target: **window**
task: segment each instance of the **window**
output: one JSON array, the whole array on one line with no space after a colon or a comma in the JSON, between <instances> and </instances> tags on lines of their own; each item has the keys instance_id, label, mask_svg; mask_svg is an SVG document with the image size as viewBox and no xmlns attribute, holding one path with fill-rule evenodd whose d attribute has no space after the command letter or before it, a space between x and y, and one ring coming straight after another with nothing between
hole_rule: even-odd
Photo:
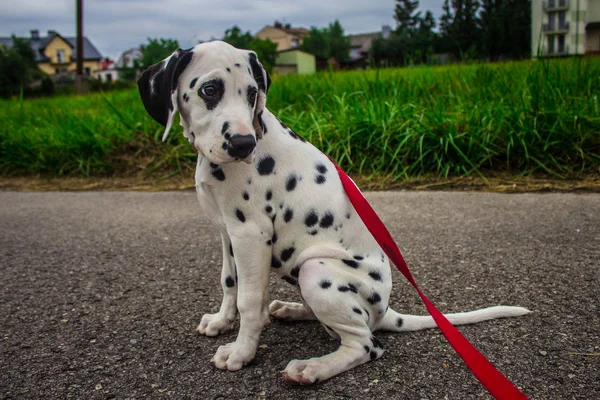
<instances>
[{"instance_id":1,"label":"window","mask_svg":"<svg viewBox=\"0 0 600 400\"><path fill-rule=\"evenodd\" d=\"M552 13L548 13L548 26L550 31L553 31L554 29L554 20L555 22L554 14Z\"/></svg>"},{"instance_id":2,"label":"window","mask_svg":"<svg viewBox=\"0 0 600 400\"><path fill-rule=\"evenodd\" d=\"M112 74L110 73L109 72L106 76L106 81L107 83L111 83L112 81Z\"/></svg>"},{"instance_id":3,"label":"window","mask_svg":"<svg viewBox=\"0 0 600 400\"><path fill-rule=\"evenodd\" d=\"M565 11L559 11L558 14L558 28L561 29L566 29L565 15Z\"/></svg>"},{"instance_id":4,"label":"window","mask_svg":"<svg viewBox=\"0 0 600 400\"><path fill-rule=\"evenodd\" d=\"M85 76L90 76L91 72L91 69L88 67L84 68L84 72L83 70Z\"/></svg>"},{"instance_id":5,"label":"window","mask_svg":"<svg viewBox=\"0 0 600 400\"><path fill-rule=\"evenodd\" d=\"M548 36L548 54L553 54L555 53L554 42L554 36L550 35L552 36Z\"/></svg>"},{"instance_id":6,"label":"window","mask_svg":"<svg viewBox=\"0 0 600 400\"><path fill-rule=\"evenodd\" d=\"M291 41L292 48L293 47L295 48L299 47L299 39L297 38L293 38Z\"/></svg>"},{"instance_id":7,"label":"window","mask_svg":"<svg viewBox=\"0 0 600 400\"><path fill-rule=\"evenodd\" d=\"M62 49L58 49L57 52L57 63L60 64L65 63L65 51Z\"/></svg>"},{"instance_id":8,"label":"window","mask_svg":"<svg viewBox=\"0 0 600 400\"><path fill-rule=\"evenodd\" d=\"M558 35L558 46L557 52L560 53L564 53L565 51L565 35Z\"/></svg>"}]
</instances>

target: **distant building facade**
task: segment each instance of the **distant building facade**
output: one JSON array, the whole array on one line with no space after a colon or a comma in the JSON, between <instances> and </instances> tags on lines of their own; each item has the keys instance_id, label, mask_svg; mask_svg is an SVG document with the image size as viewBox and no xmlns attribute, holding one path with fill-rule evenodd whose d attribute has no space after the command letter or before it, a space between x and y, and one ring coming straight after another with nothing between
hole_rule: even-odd
<instances>
[{"instance_id":1,"label":"distant building facade","mask_svg":"<svg viewBox=\"0 0 600 400\"><path fill-rule=\"evenodd\" d=\"M349 60L344 65L345 67L356 68L363 68L367 66L373 41L379 37L383 37L383 39L389 38L391 31L391 27L385 24L380 32L374 32L350 35L347 36L350 39L351 47L349 55Z\"/></svg>"},{"instance_id":2,"label":"distant building facade","mask_svg":"<svg viewBox=\"0 0 600 400\"><path fill-rule=\"evenodd\" d=\"M47 36L40 36L39 30L31 30L31 37L22 39L27 39L31 47L34 52L37 65L40 70L49 75L63 74L67 72L76 70L76 62L77 58L76 47L76 37L63 37L58 32L51 30L47 31ZM100 69L100 63L102 56L88 38L84 36L83 45L83 62L84 74L87 76L92 76L92 72ZM0 38L0 45L7 47L12 47L13 42L12 38Z\"/></svg>"},{"instance_id":3,"label":"distant building facade","mask_svg":"<svg viewBox=\"0 0 600 400\"><path fill-rule=\"evenodd\" d=\"M316 60L315 56L299 49L302 44L303 38L311 32L305 28L293 27L289 24L284 25L276 21L273 26L266 26L256 33L255 37L263 40L268 39L277 44L277 55L274 68L275 73L281 75L292 73L304 74L316 72Z\"/></svg>"},{"instance_id":4,"label":"distant building facade","mask_svg":"<svg viewBox=\"0 0 600 400\"><path fill-rule=\"evenodd\" d=\"M545 57L592 54L600 54L600 0L532 0L531 5L532 20L531 45L532 58Z\"/></svg>"}]
</instances>

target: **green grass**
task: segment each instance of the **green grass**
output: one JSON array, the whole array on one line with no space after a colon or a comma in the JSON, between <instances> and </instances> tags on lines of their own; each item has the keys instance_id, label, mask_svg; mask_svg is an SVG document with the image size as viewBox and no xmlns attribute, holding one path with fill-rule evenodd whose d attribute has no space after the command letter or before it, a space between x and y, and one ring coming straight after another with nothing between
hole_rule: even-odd
<instances>
[{"instance_id":1,"label":"green grass","mask_svg":"<svg viewBox=\"0 0 600 400\"><path fill-rule=\"evenodd\" d=\"M394 179L427 176L485 175L500 170L519 175L538 173L564 178L599 172L600 165L600 59L586 59L463 65L329 73L306 76L285 76L274 79L268 97L268 108L297 132L335 159L347 171L354 174L386 176ZM160 144L161 127L146 114L135 89L80 97L60 97L47 99L0 101L0 173L84 176L125 175L141 171L149 175L173 173L194 168L195 152L182 137L180 127L174 130L167 144Z\"/></svg>"}]
</instances>

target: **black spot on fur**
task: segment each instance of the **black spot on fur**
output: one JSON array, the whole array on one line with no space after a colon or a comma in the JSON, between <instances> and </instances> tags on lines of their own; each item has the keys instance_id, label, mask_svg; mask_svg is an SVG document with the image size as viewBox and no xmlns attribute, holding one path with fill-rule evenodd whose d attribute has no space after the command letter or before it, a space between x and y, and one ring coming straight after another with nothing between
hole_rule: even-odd
<instances>
[{"instance_id":1,"label":"black spot on fur","mask_svg":"<svg viewBox=\"0 0 600 400\"><path fill-rule=\"evenodd\" d=\"M266 240L266 245L269 246L273 245L272 244L272 240L271 239L267 241Z\"/></svg>"},{"instance_id":2,"label":"black spot on fur","mask_svg":"<svg viewBox=\"0 0 600 400\"><path fill-rule=\"evenodd\" d=\"M382 278L380 273L376 271L370 271L368 275L373 279L376 281L382 281Z\"/></svg>"},{"instance_id":3,"label":"black spot on fur","mask_svg":"<svg viewBox=\"0 0 600 400\"><path fill-rule=\"evenodd\" d=\"M315 179L315 182L318 184L322 184L326 182L326 178L325 175L317 175Z\"/></svg>"},{"instance_id":4,"label":"black spot on fur","mask_svg":"<svg viewBox=\"0 0 600 400\"><path fill-rule=\"evenodd\" d=\"M370 347L368 345L364 345L364 348L367 354L371 353L370 352Z\"/></svg>"},{"instance_id":5,"label":"black spot on fur","mask_svg":"<svg viewBox=\"0 0 600 400\"><path fill-rule=\"evenodd\" d=\"M252 183L252 179L250 178L248 178L247 181L248 184L251 184Z\"/></svg>"},{"instance_id":6,"label":"black spot on fur","mask_svg":"<svg viewBox=\"0 0 600 400\"><path fill-rule=\"evenodd\" d=\"M320 286L322 289L326 289L330 287L332 285L331 281L325 279L320 282Z\"/></svg>"},{"instance_id":7,"label":"black spot on fur","mask_svg":"<svg viewBox=\"0 0 600 400\"><path fill-rule=\"evenodd\" d=\"M359 315L362 315L362 311L358 308L357 307L353 307L352 310L354 312Z\"/></svg>"},{"instance_id":8,"label":"black spot on fur","mask_svg":"<svg viewBox=\"0 0 600 400\"><path fill-rule=\"evenodd\" d=\"M338 289L341 292L347 292L349 291L354 293L358 293L358 290L356 286L352 284L350 284L343 286L339 286Z\"/></svg>"},{"instance_id":9,"label":"black spot on fur","mask_svg":"<svg viewBox=\"0 0 600 400\"><path fill-rule=\"evenodd\" d=\"M350 219L351 215L349 211L347 214L346 212L346 218L349 219Z\"/></svg>"},{"instance_id":10,"label":"black spot on fur","mask_svg":"<svg viewBox=\"0 0 600 400\"><path fill-rule=\"evenodd\" d=\"M229 247L229 252L230 256L234 257L232 256L234 256L232 245L230 242Z\"/></svg>"},{"instance_id":11,"label":"black spot on fur","mask_svg":"<svg viewBox=\"0 0 600 400\"><path fill-rule=\"evenodd\" d=\"M377 358L377 353L375 351L371 351L370 354L370 359L373 360Z\"/></svg>"},{"instance_id":12,"label":"black spot on fur","mask_svg":"<svg viewBox=\"0 0 600 400\"><path fill-rule=\"evenodd\" d=\"M284 214L284 220L287 224L293 217L293 210L289 208L287 208Z\"/></svg>"},{"instance_id":13,"label":"black spot on fur","mask_svg":"<svg viewBox=\"0 0 600 400\"><path fill-rule=\"evenodd\" d=\"M215 169L215 168L219 168L219 165L215 163L211 162L209 164L210 168Z\"/></svg>"},{"instance_id":14,"label":"black spot on fur","mask_svg":"<svg viewBox=\"0 0 600 400\"><path fill-rule=\"evenodd\" d=\"M281 261L274 256L272 256L271 261L271 268L276 268L274 269L281 268L282 264Z\"/></svg>"},{"instance_id":15,"label":"black spot on fur","mask_svg":"<svg viewBox=\"0 0 600 400\"><path fill-rule=\"evenodd\" d=\"M308 232L309 234L313 236L317 234L319 232L316 230L312 230Z\"/></svg>"},{"instance_id":16,"label":"black spot on fur","mask_svg":"<svg viewBox=\"0 0 600 400\"><path fill-rule=\"evenodd\" d=\"M229 148L229 145L225 142L222 143L222 147L225 151L226 150Z\"/></svg>"},{"instance_id":17,"label":"black spot on fur","mask_svg":"<svg viewBox=\"0 0 600 400\"><path fill-rule=\"evenodd\" d=\"M400 328L403 326L403 319L399 317L396 323L396 325L399 329Z\"/></svg>"},{"instance_id":18,"label":"black spot on fur","mask_svg":"<svg viewBox=\"0 0 600 400\"><path fill-rule=\"evenodd\" d=\"M353 258L356 260L360 260L359 261L364 259L364 257L359 255L355 255Z\"/></svg>"},{"instance_id":19,"label":"black spot on fur","mask_svg":"<svg viewBox=\"0 0 600 400\"><path fill-rule=\"evenodd\" d=\"M382 349L384 348L380 341L375 337L373 336L371 336L371 339L373 347L377 348Z\"/></svg>"},{"instance_id":20,"label":"black spot on fur","mask_svg":"<svg viewBox=\"0 0 600 400\"><path fill-rule=\"evenodd\" d=\"M275 231L274 233L271 240L272 240L272 242L274 245L277 241L278 239L277 233Z\"/></svg>"},{"instance_id":21,"label":"black spot on fur","mask_svg":"<svg viewBox=\"0 0 600 400\"><path fill-rule=\"evenodd\" d=\"M211 171L212 176L218 180L219 181L224 181L226 178L224 173L222 169L220 168L216 168Z\"/></svg>"},{"instance_id":22,"label":"black spot on fur","mask_svg":"<svg viewBox=\"0 0 600 400\"><path fill-rule=\"evenodd\" d=\"M235 63L234 66L238 68L242 67L241 66L239 63Z\"/></svg>"},{"instance_id":23,"label":"black spot on fur","mask_svg":"<svg viewBox=\"0 0 600 400\"><path fill-rule=\"evenodd\" d=\"M281 260L285 262L289 260L295 251L295 246L294 248L293 246L286 249L282 250L281 255Z\"/></svg>"},{"instance_id":24,"label":"black spot on fur","mask_svg":"<svg viewBox=\"0 0 600 400\"><path fill-rule=\"evenodd\" d=\"M229 72L231 72L231 69L228 67L225 69Z\"/></svg>"},{"instance_id":25,"label":"black spot on fur","mask_svg":"<svg viewBox=\"0 0 600 400\"><path fill-rule=\"evenodd\" d=\"M272 173L274 169L275 165L275 159L271 156L267 156L260 159L257 165L257 169L259 174L264 176Z\"/></svg>"},{"instance_id":26,"label":"black spot on fur","mask_svg":"<svg viewBox=\"0 0 600 400\"><path fill-rule=\"evenodd\" d=\"M255 105L256 101L257 90L256 87L252 86L253 85L248 85L247 90L247 100L251 108L252 106L252 109Z\"/></svg>"},{"instance_id":27,"label":"black spot on fur","mask_svg":"<svg viewBox=\"0 0 600 400\"><path fill-rule=\"evenodd\" d=\"M245 190L243 193L243 199L247 201L249 200L249 195Z\"/></svg>"},{"instance_id":28,"label":"black spot on fur","mask_svg":"<svg viewBox=\"0 0 600 400\"><path fill-rule=\"evenodd\" d=\"M189 88L192 89L193 89L193 88L198 80L198 77L197 77L193 79L192 80L190 83Z\"/></svg>"},{"instance_id":29,"label":"black spot on fur","mask_svg":"<svg viewBox=\"0 0 600 400\"><path fill-rule=\"evenodd\" d=\"M224 134L228 131L229 127L229 125L230 125L228 121L227 121L223 123L221 133Z\"/></svg>"},{"instance_id":30,"label":"black spot on fur","mask_svg":"<svg viewBox=\"0 0 600 400\"><path fill-rule=\"evenodd\" d=\"M290 275L293 277L298 278L299 276L300 266L296 266L290 271Z\"/></svg>"},{"instance_id":31,"label":"black spot on fur","mask_svg":"<svg viewBox=\"0 0 600 400\"><path fill-rule=\"evenodd\" d=\"M293 285L297 285L297 280L291 276L285 275L281 278L284 280L289 283Z\"/></svg>"},{"instance_id":32,"label":"black spot on fur","mask_svg":"<svg viewBox=\"0 0 600 400\"><path fill-rule=\"evenodd\" d=\"M182 97L183 97L183 100L187 103L189 100L189 95L188 97L187 93L184 93Z\"/></svg>"},{"instance_id":33,"label":"black spot on fur","mask_svg":"<svg viewBox=\"0 0 600 400\"><path fill-rule=\"evenodd\" d=\"M267 94L269 82L265 82L264 74L263 73L263 69L260 65L258 61L255 53L251 52L249 54L249 61L252 72L253 77L258 86L258 89Z\"/></svg>"},{"instance_id":34,"label":"black spot on fur","mask_svg":"<svg viewBox=\"0 0 600 400\"><path fill-rule=\"evenodd\" d=\"M242 90L240 89L238 89L238 95L241 96L242 94Z\"/></svg>"},{"instance_id":35,"label":"black spot on fur","mask_svg":"<svg viewBox=\"0 0 600 400\"><path fill-rule=\"evenodd\" d=\"M268 214L270 214L273 210L271 205L266 205L265 208L265 212Z\"/></svg>"},{"instance_id":36,"label":"black spot on fur","mask_svg":"<svg viewBox=\"0 0 600 400\"><path fill-rule=\"evenodd\" d=\"M328 228L333 224L334 220L333 214L329 212L326 212L324 216L322 217L320 222L319 225L322 228Z\"/></svg>"},{"instance_id":37,"label":"black spot on fur","mask_svg":"<svg viewBox=\"0 0 600 400\"><path fill-rule=\"evenodd\" d=\"M290 174L287 179L286 182L286 190L289 192L293 191L296 188L297 184L297 178L295 174Z\"/></svg>"},{"instance_id":38,"label":"black spot on fur","mask_svg":"<svg viewBox=\"0 0 600 400\"><path fill-rule=\"evenodd\" d=\"M327 167L323 164L320 163L316 165L316 167L317 171L321 174L323 174L327 173Z\"/></svg>"},{"instance_id":39,"label":"black spot on fur","mask_svg":"<svg viewBox=\"0 0 600 400\"><path fill-rule=\"evenodd\" d=\"M244 223L246 220L245 216L242 211L236 208L235 212L236 216L240 222Z\"/></svg>"},{"instance_id":40,"label":"black spot on fur","mask_svg":"<svg viewBox=\"0 0 600 400\"><path fill-rule=\"evenodd\" d=\"M366 300L372 305L381 301L381 298L379 294L375 292Z\"/></svg>"},{"instance_id":41,"label":"black spot on fur","mask_svg":"<svg viewBox=\"0 0 600 400\"><path fill-rule=\"evenodd\" d=\"M267 190L265 194L265 197L267 201L270 201L272 198L272 194L273 194L271 190Z\"/></svg>"},{"instance_id":42,"label":"black spot on fur","mask_svg":"<svg viewBox=\"0 0 600 400\"><path fill-rule=\"evenodd\" d=\"M352 268L356 268L355 269L359 267L359 265L356 261L347 259L343 259L342 262Z\"/></svg>"},{"instance_id":43,"label":"black spot on fur","mask_svg":"<svg viewBox=\"0 0 600 400\"><path fill-rule=\"evenodd\" d=\"M318 215L315 210L311 210L306 216L304 222L307 227L311 227L317 224L319 218Z\"/></svg>"},{"instance_id":44,"label":"black spot on fur","mask_svg":"<svg viewBox=\"0 0 600 400\"><path fill-rule=\"evenodd\" d=\"M230 276L228 276L225 281L226 286L230 288L234 286L235 284L234 279Z\"/></svg>"}]
</instances>

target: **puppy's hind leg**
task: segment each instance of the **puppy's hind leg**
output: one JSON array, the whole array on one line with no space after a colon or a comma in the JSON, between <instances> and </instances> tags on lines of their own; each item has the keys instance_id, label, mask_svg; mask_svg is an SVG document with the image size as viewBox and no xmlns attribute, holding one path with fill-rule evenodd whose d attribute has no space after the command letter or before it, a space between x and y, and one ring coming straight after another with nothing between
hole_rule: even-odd
<instances>
[{"instance_id":1,"label":"puppy's hind leg","mask_svg":"<svg viewBox=\"0 0 600 400\"><path fill-rule=\"evenodd\" d=\"M197 329L202 335L211 336L215 336L232 330L237 313L237 308L236 304L237 296L237 275L231 243L228 237L225 233L221 233L223 253L223 263L221 275L221 283L223 291L223 297L219 312L214 314L204 314Z\"/></svg>"},{"instance_id":2,"label":"puppy's hind leg","mask_svg":"<svg viewBox=\"0 0 600 400\"><path fill-rule=\"evenodd\" d=\"M361 298L363 293L359 290L360 283L356 281L356 275L344 274L344 267L339 259L310 259L302 264L299 275L299 285L303 298L318 320L324 325L328 332L333 331L341 340L341 346L333 353L323 356L305 360L292 360L282 372L285 380L291 383L300 384L311 384L328 379L340 373L373 359L379 358L383 353L383 348L377 339L373 337L368 324L368 314L362 311L367 300Z\"/></svg>"}]
</instances>

